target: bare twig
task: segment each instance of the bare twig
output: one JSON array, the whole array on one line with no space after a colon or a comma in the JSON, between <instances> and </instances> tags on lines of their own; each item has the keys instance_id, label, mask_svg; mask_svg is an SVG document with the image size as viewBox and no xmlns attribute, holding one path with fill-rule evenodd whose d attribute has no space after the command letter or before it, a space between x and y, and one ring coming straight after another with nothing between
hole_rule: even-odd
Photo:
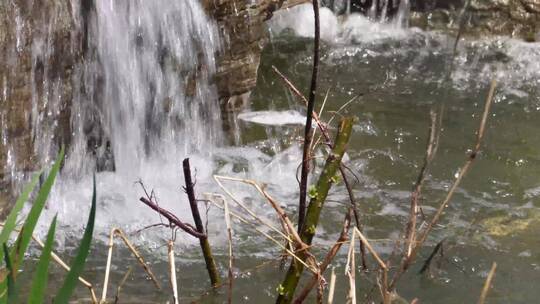
<instances>
[{"instance_id":1,"label":"bare twig","mask_svg":"<svg viewBox=\"0 0 540 304\"><path fill-rule=\"evenodd\" d=\"M153 202L147 198L141 197L139 200L161 215L165 217L169 222L173 224L187 233L197 238L205 238L206 235L197 231L195 227L194 227L189 224L181 222L176 216L167 210L163 209Z\"/></svg>"},{"instance_id":2,"label":"bare twig","mask_svg":"<svg viewBox=\"0 0 540 304\"><path fill-rule=\"evenodd\" d=\"M443 212L448 206L454 194L458 187L479 153L486 126L487 120L493 100L497 83L495 79L490 83L491 84L478 130L476 141L473 151L469 154L465 164L461 167L453 184L450 188L446 196L431 220L426 226L418 238L417 241L410 254L405 256L402 261L399 270L395 273L389 286L389 290L393 290L398 280L401 276L409 267L415 258L419 250L425 242L429 234L433 228L438 222Z\"/></svg>"},{"instance_id":3,"label":"bare twig","mask_svg":"<svg viewBox=\"0 0 540 304\"><path fill-rule=\"evenodd\" d=\"M478 304L484 304L488 293L492 283L492 281L494 277L497 266L497 263L494 262L492 265L491 269L487 277L479 299Z\"/></svg>"},{"instance_id":4,"label":"bare twig","mask_svg":"<svg viewBox=\"0 0 540 304\"><path fill-rule=\"evenodd\" d=\"M432 261L436 254L440 251L442 252L443 245L446 238L445 238L439 242L435 247L432 252L426 260L424 264L419 272L419 274L423 274L426 270L428 270L430 266Z\"/></svg>"},{"instance_id":5,"label":"bare twig","mask_svg":"<svg viewBox=\"0 0 540 304\"><path fill-rule=\"evenodd\" d=\"M388 270L386 263L382 260L378 254L370 244L366 237L364 236L360 230L355 227L354 232L366 246L366 247L375 259L381 269L386 270Z\"/></svg>"},{"instance_id":6,"label":"bare twig","mask_svg":"<svg viewBox=\"0 0 540 304\"><path fill-rule=\"evenodd\" d=\"M357 210L357 208L354 193L344 170L344 166L345 165L341 164L339 169L341 174L343 178L343 181L347 190L349 197L352 210L354 215L355 221L357 227L361 232L362 228ZM364 242L360 241L360 248L362 268L365 270L367 269L365 246Z\"/></svg>"},{"instance_id":7,"label":"bare twig","mask_svg":"<svg viewBox=\"0 0 540 304\"><path fill-rule=\"evenodd\" d=\"M125 283L130 275L133 269L133 267L129 267L128 271L125 274L118 285L115 296L115 300L114 303L116 304L119 302L120 294L122 288Z\"/></svg>"},{"instance_id":8,"label":"bare twig","mask_svg":"<svg viewBox=\"0 0 540 304\"><path fill-rule=\"evenodd\" d=\"M279 229L273 226L272 224L258 216L244 204L238 199L237 199L235 195L225 187L221 181L223 179L238 181L242 181L242 179L231 178L222 176L214 175L214 179L218 185L232 200L252 217L261 223L277 233L286 239L290 242L293 241L289 237L289 235L284 233Z\"/></svg>"},{"instance_id":9,"label":"bare twig","mask_svg":"<svg viewBox=\"0 0 540 304\"><path fill-rule=\"evenodd\" d=\"M298 232L302 231L305 219L306 207L308 174L309 170L309 149L312 139L312 120L316 96L319 61L320 52L319 48L320 40L319 0L313 0L313 7L315 24L314 35L314 44L313 67L307 109L306 122L304 136L304 141L302 161L301 179L300 186L300 196L298 210Z\"/></svg>"},{"instance_id":10,"label":"bare twig","mask_svg":"<svg viewBox=\"0 0 540 304\"><path fill-rule=\"evenodd\" d=\"M355 259L355 236L354 238L355 231L354 231L350 242L346 265L345 268L345 274L349 280L349 289L346 300L346 304L356 304L356 281L355 276L356 272Z\"/></svg>"},{"instance_id":11,"label":"bare twig","mask_svg":"<svg viewBox=\"0 0 540 304\"><path fill-rule=\"evenodd\" d=\"M226 200L223 201L224 206L225 220L227 229L228 243L229 262L228 267L228 303L231 304L232 302L233 282L234 278L233 267L233 262L234 256L233 256L232 233L232 228L230 216L229 208Z\"/></svg>"},{"instance_id":12,"label":"bare twig","mask_svg":"<svg viewBox=\"0 0 540 304\"><path fill-rule=\"evenodd\" d=\"M332 269L329 287L328 298L327 303L329 304L333 304L334 294L335 293L336 279L335 268L333 267Z\"/></svg>"},{"instance_id":13,"label":"bare twig","mask_svg":"<svg viewBox=\"0 0 540 304\"><path fill-rule=\"evenodd\" d=\"M169 266L170 276L171 286L173 294L173 298L174 304L179 304L178 291L176 273L175 261L174 252L174 243L171 239L168 243L168 250Z\"/></svg>"},{"instance_id":14,"label":"bare twig","mask_svg":"<svg viewBox=\"0 0 540 304\"><path fill-rule=\"evenodd\" d=\"M274 243L288 254L293 257L296 261L302 264L307 268L313 273L317 273L318 270L309 265L299 258L295 253L285 246L279 241L274 238L267 233L260 229L258 225L246 219L237 213L229 209L229 214L233 217L248 225L252 226L256 231ZM220 205L216 202L212 200L208 201L213 204L220 209L224 210L224 205ZM220 197L223 202L225 202L225 198L218 194L210 194L214 196Z\"/></svg>"},{"instance_id":15,"label":"bare twig","mask_svg":"<svg viewBox=\"0 0 540 304\"><path fill-rule=\"evenodd\" d=\"M148 275L154 284L157 289L162 289L158 281L153 273L143 258L126 236L121 229L117 228L113 228L110 233L108 254L106 267L102 293L101 302L99 303L105 303L106 299L108 286L110 269L112 260L112 253L114 245L114 237L119 237L129 249L135 257L141 266Z\"/></svg>"},{"instance_id":16,"label":"bare twig","mask_svg":"<svg viewBox=\"0 0 540 304\"><path fill-rule=\"evenodd\" d=\"M183 162L183 169L185 181L185 189L188 196L190 206L196 227L198 232L206 236L199 238L201 248L204 258L206 266L210 279L212 286L217 286L220 280L215 261L213 256L208 238L200 216L195 196L194 185L191 178L191 173L189 160L187 157Z\"/></svg>"},{"instance_id":17,"label":"bare twig","mask_svg":"<svg viewBox=\"0 0 540 304\"><path fill-rule=\"evenodd\" d=\"M409 256L413 249L416 239L416 230L417 218L419 211L419 202L423 185L430 165L436 153L439 140L440 129L437 123L437 114L432 110L430 114L431 122L424 161L415 184L414 189L411 195L411 204L409 217L409 221L407 225L406 238L406 255Z\"/></svg>"},{"instance_id":18,"label":"bare twig","mask_svg":"<svg viewBox=\"0 0 540 304\"><path fill-rule=\"evenodd\" d=\"M285 212L280 206L280 204L273 198L256 182L252 180L237 178L216 175L213 177L217 180L225 180L239 182L251 185L260 193L262 194L265 199L269 202L274 210L275 210L284 226L287 238L291 237L290 241L294 241L299 247L303 248L307 247L301 239L294 226Z\"/></svg>"},{"instance_id":19,"label":"bare twig","mask_svg":"<svg viewBox=\"0 0 540 304\"><path fill-rule=\"evenodd\" d=\"M374 258L378 264L380 268L381 272L381 276L380 289L382 296L384 304L391 304L391 294L388 288L388 271L389 269L387 265L380 257L371 245L367 238L363 235L361 231L355 227L354 232L365 245L368 250Z\"/></svg>"}]
</instances>

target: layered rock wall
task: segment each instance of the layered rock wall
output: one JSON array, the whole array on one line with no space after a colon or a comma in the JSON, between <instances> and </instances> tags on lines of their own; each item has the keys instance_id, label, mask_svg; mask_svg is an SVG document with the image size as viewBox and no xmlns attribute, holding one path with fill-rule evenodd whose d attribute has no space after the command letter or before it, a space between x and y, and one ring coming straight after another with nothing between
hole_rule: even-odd
<instances>
[{"instance_id":1,"label":"layered rock wall","mask_svg":"<svg viewBox=\"0 0 540 304\"><path fill-rule=\"evenodd\" d=\"M50 1L6 0L0 2L0 122L1 126L0 159L0 206L3 206L2 201L11 200L10 189L25 173L34 169L42 156L57 148L50 145L33 145L48 142L57 145L70 142L70 104L73 94L72 76L73 68L80 58L80 42L75 34L79 25L74 14L78 14L77 8L71 6L70 1ZM43 140L51 136L53 140Z\"/></svg>"}]
</instances>

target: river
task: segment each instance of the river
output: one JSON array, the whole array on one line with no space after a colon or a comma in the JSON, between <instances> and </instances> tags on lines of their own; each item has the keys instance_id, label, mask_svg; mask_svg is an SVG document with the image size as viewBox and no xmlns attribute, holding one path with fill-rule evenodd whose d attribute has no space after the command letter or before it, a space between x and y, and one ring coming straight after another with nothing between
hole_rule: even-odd
<instances>
[{"instance_id":1,"label":"river","mask_svg":"<svg viewBox=\"0 0 540 304\"><path fill-rule=\"evenodd\" d=\"M320 76L316 110L325 102L321 117L326 121L334 115L353 115L358 117L346 158L346 164L355 175L353 187L365 233L382 257L389 258L407 223L411 191L423 161L430 124L430 111L444 107L440 144L426 180L421 201L422 209L428 219L440 204L475 143L477 130L491 80L497 79L498 84L481 151L419 256L417 262L397 286L398 294L408 300L417 298L423 303L476 303L492 263L499 264L488 299L489 303L534 303L537 299L540 268L540 243L537 232L540 227L540 140L538 136L540 107L540 44L499 37L462 39L454 55L454 36L405 28L392 24L374 23L361 16L351 16L345 22L324 10ZM108 232L115 225L127 232L163 283L164 291L157 292L125 248L114 253L110 295L130 265L134 270L121 292L121 303L165 302L169 297L166 244L172 233L166 228L153 228L137 233L139 229L161 220L137 200L143 193L137 180L154 190L162 206L169 208L182 219L190 221L189 207L182 186L181 158L189 156L196 171L196 190L201 198L207 193L224 193L212 178L214 174L253 179L265 184L267 191L277 198L293 218L296 211L298 188L295 175L301 156L300 145L304 107L271 69L274 65L305 93L310 82L312 61L312 41L310 28L302 29L298 24L311 25L306 7L272 20L270 42L264 49L256 88L251 95L251 104L235 121L227 135L215 130L215 124L198 123L180 133L167 134L168 129L159 127L159 139L145 145L159 145L159 152L144 156L144 128L125 135L114 131L114 147L121 157L118 162L119 173L103 172L97 174L99 202L96 238L85 276L99 287L104 273ZM252 227L235 221L233 243L235 274L233 297L235 303L272 303L285 272L279 266L280 248ZM74 238L79 238L91 192L91 174L75 178L64 173L41 222L46 223L58 212L62 229L59 244L63 256L69 257ZM227 300L227 287L203 296L209 285L196 240L179 232L176 239L177 273L181 302L222 303ZM339 184L333 188L323 213L314 248L317 254L322 255L337 239L348 201L344 186ZM135 53L106 54L112 58L135 56L132 62L143 64L134 68L144 78L126 77L110 62L112 81L130 80L127 88L147 83L158 89L173 82L165 78L150 82L154 63ZM223 277L227 272L227 239L223 211L211 206L208 215L209 234ZM261 196L247 185L225 182L227 189L258 214L277 225L275 214ZM348 246L344 246L333 263L337 274L336 303L344 303L348 285L344 272ZM359 302L377 299L373 273L363 277L358 269L357 293ZM443 239L443 254L436 256L428 274L419 275L418 271L435 245ZM136 92L113 90L108 98L141 101ZM198 107L191 114L184 123L207 119ZM110 108L114 115L129 115L136 103L126 108ZM198 139L180 147L178 137L191 135ZM124 119L120 131L139 121ZM320 152L315 161L320 170L323 156ZM76 291L81 298L88 297L86 289ZM294 22L297 32L283 29ZM228 198L232 208L247 216ZM167 152L165 147L176 146L174 153ZM60 276L54 276L52 284L61 282ZM370 269L376 268L374 260L369 258ZM156 111L156 120L165 115ZM203 111L213 107L204 104Z\"/></svg>"}]
</instances>

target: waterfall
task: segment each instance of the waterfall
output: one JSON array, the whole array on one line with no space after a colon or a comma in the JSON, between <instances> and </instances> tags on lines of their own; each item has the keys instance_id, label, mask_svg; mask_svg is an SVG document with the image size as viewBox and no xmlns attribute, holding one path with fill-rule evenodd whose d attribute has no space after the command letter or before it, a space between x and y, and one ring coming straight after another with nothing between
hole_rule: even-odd
<instances>
[{"instance_id":1,"label":"waterfall","mask_svg":"<svg viewBox=\"0 0 540 304\"><path fill-rule=\"evenodd\" d=\"M220 114L215 88L208 82L216 69L214 56L218 49L218 37L215 25L208 18L197 0L171 1L160 0L152 1L95 1L95 7L88 19L88 42L87 59L79 71L84 92L74 104L72 123L75 129L69 168L73 174L96 170L115 170L121 174L136 176L147 159L157 157L164 161L178 161L179 157L203 151L208 154L220 139Z\"/></svg>"},{"instance_id":2,"label":"waterfall","mask_svg":"<svg viewBox=\"0 0 540 304\"><path fill-rule=\"evenodd\" d=\"M93 172L102 171L97 177L100 205L100 225L129 225L136 222L155 223L155 214L143 208L135 208L141 190L132 183L140 179L151 188L164 187L159 191L161 205L184 215L184 206L177 206L181 173L180 164L183 157L191 157L193 167L200 178L208 179L213 169L213 154L223 142L219 102L213 79L216 72L216 55L220 47L217 24L207 16L199 0L141 0L119 1L114 0L92 1L82 0L33 2L8 0L0 2L0 20L12 23L9 27L0 29L0 154L0 207L14 200L10 195L19 191L11 188L21 185L31 172L51 165L62 143L68 148L63 168L42 217L47 222L57 213L64 224L78 229L87 214L79 208L89 206Z\"/></svg>"}]
</instances>

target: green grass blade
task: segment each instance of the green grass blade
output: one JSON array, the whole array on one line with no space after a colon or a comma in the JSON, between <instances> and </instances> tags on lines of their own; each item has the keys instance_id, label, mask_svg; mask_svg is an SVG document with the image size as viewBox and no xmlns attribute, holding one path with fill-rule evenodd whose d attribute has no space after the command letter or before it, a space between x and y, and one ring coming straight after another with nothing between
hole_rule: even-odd
<instances>
[{"instance_id":1,"label":"green grass blade","mask_svg":"<svg viewBox=\"0 0 540 304\"><path fill-rule=\"evenodd\" d=\"M16 303L17 301L17 291L15 283L15 271L16 271L13 267L13 265L9 254L8 253L9 251L7 246L6 243L3 243L3 247L5 262L7 268L9 272L7 276L7 303Z\"/></svg>"},{"instance_id":2,"label":"green grass blade","mask_svg":"<svg viewBox=\"0 0 540 304\"><path fill-rule=\"evenodd\" d=\"M27 201L30 194L35 187L39 180L39 176L41 175L41 172L37 172L33 177L31 181L23 190L9 214L5 222L2 230L0 234L0 244L7 243L8 240L16 225L17 218L26 201ZM0 249L0 261L4 259L4 251Z\"/></svg>"},{"instance_id":3,"label":"green grass blade","mask_svg":"<svg viewBox=\"0 0 540 304\"><path fill-rule=\"evenodd\" d=\"M15 246L12 250L12 256L14 269L18 271L18 266L21 265L26 251L39 218L55 180L57 174L60 168L64 155L64 149L63 146L48 176L42 186L27 217L21 232L18 238Z\"/></svg>"},{"instance_id":4,"label":"green grass blade","mask_svg":"<svg viewBox=\"0 0 540 304\"><path fill-rule=\"evenodd\" d=\"M54 300L54 304L67 304L71 295L75 288L79 277L83 270L90 248L94 228L96 208L96 186L95 177L94 175L93 189L92 204L86 228L78 250L78 252L74 260L63 284Z\"/></svg>"},{"instance_id":5,"label":"green grass blade","mask_svg":"<svg viewBox=\"0 0 540 304\"><path fill-rule=\"evenodd\" d=\"M32 282L32 287L28 303L33 304L39 304L44 303L45 290L47 286L48 276L48 270L50 262L51 254L54 241L57 217L55 216L52 222L48 232L44 248L43 248L41 256L38 263L37 269Z\"/></svg>"}]
</instances>

